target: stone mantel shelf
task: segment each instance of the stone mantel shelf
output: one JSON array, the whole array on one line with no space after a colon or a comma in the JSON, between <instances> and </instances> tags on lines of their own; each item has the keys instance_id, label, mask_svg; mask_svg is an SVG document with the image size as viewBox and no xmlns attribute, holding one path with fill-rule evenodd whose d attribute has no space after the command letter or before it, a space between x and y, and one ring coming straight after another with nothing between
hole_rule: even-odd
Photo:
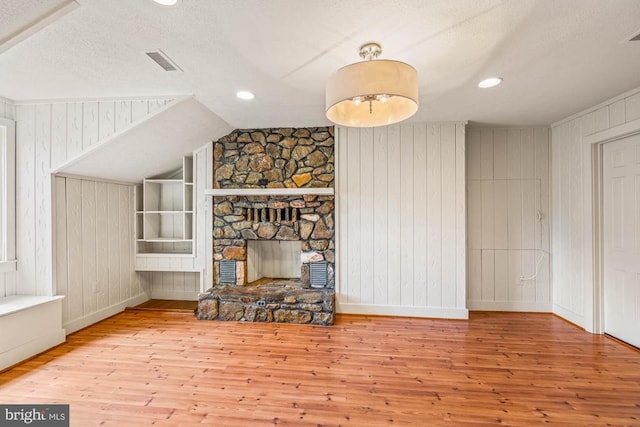
<instances>
[{"instance_id":1,"label":"stone mantel shelf","mask_svg":"<svg viewBox=\"0 0 640 427\"><path fill-rule=\"evenodd\" d=\"M203 194L210 196L287 196L310 195L334 195L334 188L325 188L255 188L233 189L206 189Z\"/></svg>"}]
</instances>

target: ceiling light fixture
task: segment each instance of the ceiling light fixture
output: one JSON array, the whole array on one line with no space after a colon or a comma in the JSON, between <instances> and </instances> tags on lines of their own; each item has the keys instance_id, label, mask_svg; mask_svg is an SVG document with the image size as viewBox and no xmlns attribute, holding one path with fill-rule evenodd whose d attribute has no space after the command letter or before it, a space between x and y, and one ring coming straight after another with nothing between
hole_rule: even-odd
<instances>
[{"instance_id":1,"label":"ceiling light fixture","mask_svg":"<svg viewBox=\"0 0 640 427\"><path fill-rule=\"evenodd\" d=\"M179 2L181 0L154 0L152 1L162 6L176 6Z\"/></svg>"},{"instance_id":2,"label":"ceiling light fixture","mask_svg":"<svg viewBox=\"0 0 640 427\"><path fill-rule=\"evenodd\" d=\"M236 95L239 99L246 100L251 100L255 98L255 96L252 92L246 91L238 91L236 94Z\"/></svg>"},{"instance_id":3,"label":"ceiling light fixture","mask_svg":"<svg viewBox=\"0 0 640 427\"><path fill-rule=\"evenodd\" d=\"M354 127L372 127L388 125L399 122L408 118L415 114L418 108L418 77L416 69L404 62L389 60L381 60L375 59L383 52L379 43L368 43L361 46L359 54L365 61L348 65L338 70L331 76L326 85L326 115L329 120L339 125Z\"/></svg>"},{"instance_id":4,"label":"ceiling light fixture","mask_svg":"<svg viewBox=\"0 0 640 427\"><path fill-rule=\"evenodd\" d=\"M478 87L483 88L489 88L494 87L502 83L503 79L500 77L492 77L484 80L478 83Z\"/></svg>"}]
</instances>

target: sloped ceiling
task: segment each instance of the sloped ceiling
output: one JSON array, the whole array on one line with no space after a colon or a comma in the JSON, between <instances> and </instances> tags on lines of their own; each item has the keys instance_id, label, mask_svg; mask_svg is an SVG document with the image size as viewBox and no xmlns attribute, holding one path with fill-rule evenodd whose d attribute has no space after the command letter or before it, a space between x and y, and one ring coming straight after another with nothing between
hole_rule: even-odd
<instances>
[{"instance_id":1,"label":"sloped ceiling","mask_svg":"<svg viewBox=\"0 0 640 427\"><path fill-rule=\"evenodd\" d=\"M549 124L640 85L640 42L623 42L640 29L640 8L638 0L526 0L510 1L488 0L182 0L178 7L161 7L148 0L78 0L79 8L0 55L0 95L17 100L194 94L203 104L234 127L302 126L328 124L324 114L324 86L327 78L340 67L359 60L357 53L360 44L373 40L383 44L383 58L406 61L418 69L420 80L420 109L412 121L445 121L464 120L503 125ZM142 52L160 48L185 71L167 73L146 57ZM479 90L476 85L483 77L501 75L505 84L489 90ZM249 102L237 100L234 93L242 88L255 92L256 100ZM0 0L0 5L15 4L15 0Z\"/></svg>"},{"instance_id":2,"label":"sloped ceiling","mask_svg":"<svg viewBox=\"0 0 640 427\"><path fill-rule=\"evenodd\" d=\"M218 117L193 97L185 97L171 102L120 132L103 141L52 171L54 173L83 176L127 182L140 182L144 179L174 170L181 166L183 156L188 155L213 139L226 135L232 130L229 125Z\"/></svg>"},{"instance_id":3,"label":"sloped ceiling","mask_svg":"<svg viewBox=\"0 0 640 427\"><path fill-rule=\"evenodd\" d=\"M3 0L0 4L0 52L8 49L20 42L78 6L74 0Z\"/></svg>"}]
</instances>

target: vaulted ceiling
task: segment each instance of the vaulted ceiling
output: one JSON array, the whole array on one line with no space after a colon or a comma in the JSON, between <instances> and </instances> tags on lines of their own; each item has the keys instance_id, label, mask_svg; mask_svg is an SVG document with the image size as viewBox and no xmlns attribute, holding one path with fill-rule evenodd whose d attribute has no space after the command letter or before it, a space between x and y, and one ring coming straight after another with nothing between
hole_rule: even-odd
<instances>
[{"instance_id":1,"label":"vaulted ceiling","mask_svg":"<svg viewBox=\"0 0 640 427\"><path fill-rule=\"evenodd\" d=\"M640 30L640 2L636 0L244 0L182 0L177 7L161 7L149 0L76 0L79 5L13 45L0 50L0 95L18 101L47 99L106 98L192 94L217 115L235 127L304 126L328 124L324 114L324 87L327 78L338 68L359 60L357 50L364 41L379 41L383 46L383 58L405 61L418 69L420 81L420 109L411 121L450 121L465 120L498 125L535 125L551 123L632 88L640 86L640 42L625 41ZM64 0L0 0L0 42L69 3ZM165 72L143 53L159 49L166 53L183 71ZM504 78L504 84L484 91L476 87L480 79L496 75ZM257 98L249 102L236 99L235 92L242 89L253 91Z\"/></svg>"}]
</instances>

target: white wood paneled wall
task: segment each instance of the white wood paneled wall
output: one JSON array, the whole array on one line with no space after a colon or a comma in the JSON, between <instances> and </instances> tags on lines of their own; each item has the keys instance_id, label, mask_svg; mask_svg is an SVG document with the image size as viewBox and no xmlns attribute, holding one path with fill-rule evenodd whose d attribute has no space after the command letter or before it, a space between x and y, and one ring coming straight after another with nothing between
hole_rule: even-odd
<instances>
[{"instance_id":1,"label":"white wood paneled wall","mask_svg":"<svg viewBox=\"0 0 640 427\"><path fill-rule=\"evenodd\" d=\"M552 125L551 140L551 162L552 166L551 183L552 204L551 243L553 258L552 270L553 284L553 312L590 331L594 330L593 226L593 200L592 147L589 139L600 132L607 132L611 135L622 134L633 128L640 128L640 87Z\"/></svg>"},{"instance_id":2,"label":"white wood paneled wall","mask_svg":"<svg viewBox=\"0 0 640 427\"><path fill-rule=\"evenodd\" d=\"M213 200L212 196L205 196L205 190L213 188L213 143L210 142L198 150L194 151L193 171L195 182L194 208L196 213L196 222L195 226L196 234L196 244L195 246L196 264L200 270L200 285L199 292L203 293L213 286L213 258L212 254L213 242L213 207L212 209Z\"/></svg>"},{"instance_id":3,"label":"white wood paneled wall","mask_svg":"<svg viewBox=\"0 0 640 427\"><path fill-rule=\"evenodd\" d=\"M55 177L55 250L56 294L65 296L62 305L63 327L70 333L120 311L126 307L149 299L150 290L144 288L145 283L134 270L133 257L135 240L133 234L134 186L62 177Z\"/></svg>"},{"instance_id":4,"label":"white wood paneled wall","mask_svg":"<svg viewBox=\"0 0 640 427\"><path fill-rule=\"evenodd\" d=\"M171 100L161 99L139 100L29 104L19 104L15 106L15 119L17 123L16 175L17 247L18 268L15 293L26 295L52 295L54 291L52 259L52 186L50 169L80 154L86 149L99 142L101 138L133 123ZM109 113L113 105L113 114Z\"/></svg>"},{"instance_id":5,"label":"white wood paneled wall","mask_svg":"<svg viewBox=\"0 0 640 427\"><path fill-rule=\"evenodd\" d=\"M51 144L51 168L54 168L78 156L83 152L117 132L137 122L152 112L168 103L172 99L147 99L143 100L127 100L57 103L51 104L51 132L53 140Z\"/></svg>"},{"instance_id":6,"label":"white wood paneled wall","mask_svg":"<svg viewBox=\"0 0 640 427\"><path fill-rule=\"evenodd\" d=\"M16 294L16 271L11 271L9 272L0 272L0 297L10 296ZM14 112L14 107L12 102L4 98L0 97L0 118L14 120L15 115Z\"/></svg>"},{"instance_id":7,"label":"white wood paneled wall","mask_svg":"<svg viewBox=\"0 0 640 427\"><path fill-rule=\"evenodd\" d=\"M15 111L15 108L13 102L0 96L0 117L7 119L14 120L15 114L14 109Z\"/></svg>"},{"instance_id":8,"label":"white wood paneled wall","mask_svg":"<svg viewBox=\"0 0 640 427\"><path fill-rule=\"evenodd\" d=\"M146 115L170 101L165 99L138 100L28 104L17 104L14 108L17 129L16 136L16 236L18 267L15 284L15 293L25 295L53 295L54 289L52 223L52 189L51 170L53 166L73 158L92 145L100 142L101 138L136 122ZM109 113L109 105L113 105L113 114Z\"/></svg>"},{"instance_id":9,"label":"white wood paneled wall","mask_svg":"<svg viewBox=\"0 0 640 427\"><path fill-rule=\"evenodd\" d=\"M468 273L468 309L475 310L551 311L551 293L549 271L549 132L549 128L503 129L468 129L466 154L467 168Z\"/></svg>"},{"instance_id":10,"label":"white wood paneled wall","mask_svg":"<svg viewBox=\"0 0 640 427\"><path fill-rule=\"evenodd\" d=\"M458 318L468 317L466 306L465 167L465 125L461 123L433 123L357 129L336 127L336 140L338 160L337 181L337 298L339 312Z\"/></svg>"},{"instance_id":11,"label":"white wood paneled wall","mask_svg":"<svg viewBox=\"0 0 640 427\"><path fill-rule=\"evenodd\" d=\"M172 299L196 301L200 292L200 274L195 272L139 272L139 274L144 274L148 275L147 280L150 286L151 292L151 297L155 299Z\"/></svg>"}]
</instances>

